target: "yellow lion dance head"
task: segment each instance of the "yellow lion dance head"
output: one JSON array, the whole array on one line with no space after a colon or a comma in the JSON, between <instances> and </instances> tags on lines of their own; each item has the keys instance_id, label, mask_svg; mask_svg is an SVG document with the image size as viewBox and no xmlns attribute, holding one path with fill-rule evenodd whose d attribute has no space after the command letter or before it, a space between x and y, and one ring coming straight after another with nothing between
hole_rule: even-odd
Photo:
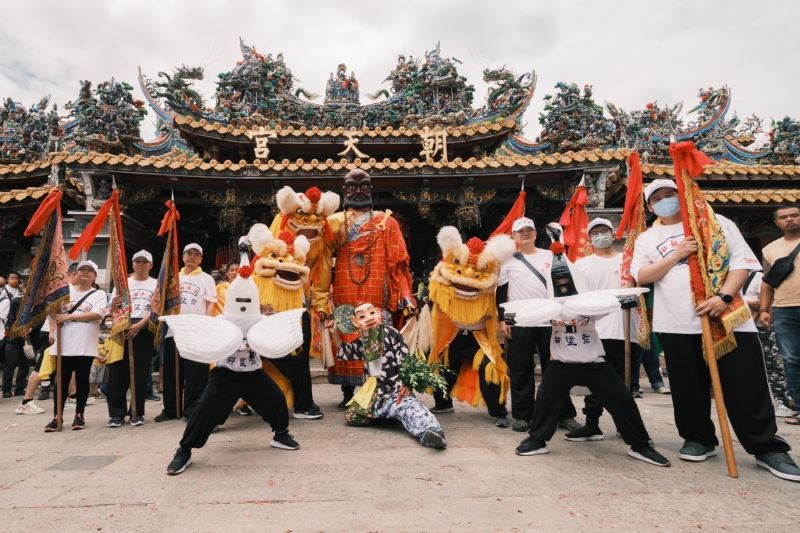
<instances>
[{"instance_id":1,"label":"yellow lion dance head","mask_svg":"<svg viewBox=\"0 0 800 533\"><path fill-rule=\"evenodd\" d=\"M434 269L430 278L430 296L434 303L457 324L465 327L476 326L492 314L495 307L495 292L500 266L506 260L512 256L516 249L514 241L508 235L500 235L493 237L486 242L474 237L463 243L458 230L450 225L441 229L436 238L444 256Z\"/></svg>"},{"instance_id":2,"label":"yellow lion dance head","mask_svg":"<svg viewBox=\"0 0 800 533\"><path fill-rule=\"evenodd\" d=\"M251 263L257 284L259 285L261 304L271 306L274 311L278 312L297 308L303 305L304 286L308 283L310 269L305 263L311 245L305 236L284 231L275 239L265 224L255 224L250 230L248 237L256 255Z\"/></svg>"},{"instance_id":3,"label":"yellow lion dance head","mask_svg":"<svg viewBox=\"0 0 800 533\"><path fill-rule=\"evenodd\" d=\"M330 230L327 224L327 217L336 212L340 204L340 198L338 194L330 191L323 193L316 187L311 187L303 193L297 193L290 186L285 186L276 193L276 202L283 217L280 229L285 229L296 235L306 237L311 244L319 241L321 236L330 236Z\"/></svg>"}]
</instances>

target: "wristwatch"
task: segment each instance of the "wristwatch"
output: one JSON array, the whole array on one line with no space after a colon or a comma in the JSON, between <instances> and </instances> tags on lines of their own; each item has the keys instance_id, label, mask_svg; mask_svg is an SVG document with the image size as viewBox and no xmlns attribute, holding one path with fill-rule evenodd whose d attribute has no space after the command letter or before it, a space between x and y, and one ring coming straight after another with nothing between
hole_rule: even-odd
<instances>
[{"instance_id":1,"label":"wristwatch","mask_svg":"<svg viewBox=\"0 0 800 533\"><path fill-rule=\"evenodd\" d=\"M733 301L733 296L720 292L715 295L722 299L724 303L730 305Z\"/></svg>"}]
</instances>

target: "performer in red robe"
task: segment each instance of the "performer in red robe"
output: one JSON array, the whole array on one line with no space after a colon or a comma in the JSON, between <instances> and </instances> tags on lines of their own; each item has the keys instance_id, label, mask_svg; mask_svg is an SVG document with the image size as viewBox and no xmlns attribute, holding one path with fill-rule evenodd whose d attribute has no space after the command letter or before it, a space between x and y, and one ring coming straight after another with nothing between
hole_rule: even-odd
<instances>
[{"instance_id":1,"label":"performer in red robe","mask_svg":"<svg viewBox=\"0 0 800 533\"><path fill-rule=\"evenodd\" d=\"M321 260L319 283L313 287L315 311L326 317L331 313L331 295L335 306L370 303L383 311L385 323L392 324L399 329L403 312L409 313L415 311L416 303L412 295L412 282L409 269L409 257L399 225L388 210L382 211L373 210L371 178L364 170L354 169L345 176L343 189L345 211L331 215L327 220L333 236L330 242L326 241ZM334 365L328 368L329 383L341 385L344 397L339 407L344 408L352 396L355 387L364 381L363 363L359 361L345 361L337 358ZM342 335L343 342L352 342L356 336Z\"/></svg>"}]
</instances>

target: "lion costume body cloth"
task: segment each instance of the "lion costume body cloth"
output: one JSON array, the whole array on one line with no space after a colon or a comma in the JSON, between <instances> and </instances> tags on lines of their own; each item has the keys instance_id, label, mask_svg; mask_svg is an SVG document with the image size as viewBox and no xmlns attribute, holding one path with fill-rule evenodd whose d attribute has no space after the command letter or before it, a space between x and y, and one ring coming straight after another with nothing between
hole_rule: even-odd
<instances>
[{"instance_id":1,"label":"lion costume body cloth","mask_svg":"<svg viewBox=\"0 0 800 533\"><path fill-rule=\"evenodd\" d=\"M453 375L446 375L450 397L477 406L486 405L491 416L506 416L505 401L510 382L507 373L507 366L497 339L498 325L495 293L500 264L514 253L515 246L512 240L504 235L492 238L487 244L475 237L463 244L457 228L445 227L439 232L438 241L444 255L430 276L429 293L433 306L432 314L433 346L428 362L442 364L451 369ZM445 407L449 403L442 395L435 395L438 407Z\"/></svg>"},{"instance_id":2,"label":"lion costume body cloth","mask_svg":"<svg viewBox=\"0 0 800 533\"><path fill-rule=\"evenodd\" d=\"M333 306L348 304L354 306L360 303L370 303L385 311L398 314L406 301L413 303L412 284L409 268L409 257L399 224L391 215L391 211L359 211L349 210L335 214L327 219L334 237L321 258L320 283L314 287L314 310L329 314L331 310L330 301L332 291ZM328 368L329 383L343 385L361 385L364 379L364 370L362 361L348 361L336 358L334 365ZM346 335L342 334L342 342L353 342L358 334ZM395 322L394 327L400 329L401 324ZM335 256L335 267L331 268Z\"/></svg>"}]
</instances>

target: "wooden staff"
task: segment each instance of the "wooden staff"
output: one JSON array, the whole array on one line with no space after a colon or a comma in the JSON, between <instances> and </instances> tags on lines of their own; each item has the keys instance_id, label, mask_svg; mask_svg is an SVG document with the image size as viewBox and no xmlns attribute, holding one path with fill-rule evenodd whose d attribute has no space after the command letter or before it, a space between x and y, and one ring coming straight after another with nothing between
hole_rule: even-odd
<instances>
[{"instance_id":1,"label":"wooden staff","mask_svg":"<svg viewBox=\"0 0 800 533\"><path fill-rule=\"evenodd\" d=\"M180 357L179 352L176 345L175 350L175 383L176 405L176 415L179 420L182 415L182 397L180 383L181 383L180 376Z\"/></svg>"},{"instance_id":2,"label":"wooden staff","mask_svg":"<svg viewBox=\"0 0 800 533\"><path fill-rule=\"evenodd\" d=\"M714 350L714 346L709 316L705 315L701 317L702 334L703 344L711 380L712 388L719 421L728 474L731 478L738 478L738 471L733 449L732 441L730 431L719 374L717 362Z\"/></svg>"},{"instance_id":3,"label":"wooden staff","mask_svg":"<svg viewBox=\"0 0 800 533\"><path fill-rule=\"evenodd\" d=\"M631 316L631 309L624 309L623 319L624 337L624 379L626 387L630 392L632 379L631 372L631 340L630 336Z\"/></svg>"},{"instance_id":4,"label":"wooden staff","mask_svg":"<svg viewBox=\"0 0 800 533\"><path fill-rule=\"evenodd\" d=\"M129 370L130 396L130 405L131 419L132 419L138 416L138 412L136 400L136 390L135 365L134 358L133 338L128 338L127 341L128 354Z\"/></svg>"},{"instance_id":5,"label":"wooden staff","mask_svg":"<svg viewBox=\"0 0 800 533\"><path fill-rule=\"evenodd\" d=\"M56 354L56 385L57 407L57 431L62 431L63 419L63 401L62 401L64 392L62 386L62 325L60 322L56 324L56 341L57 345Z\"/></svg>"}]
</instances>

